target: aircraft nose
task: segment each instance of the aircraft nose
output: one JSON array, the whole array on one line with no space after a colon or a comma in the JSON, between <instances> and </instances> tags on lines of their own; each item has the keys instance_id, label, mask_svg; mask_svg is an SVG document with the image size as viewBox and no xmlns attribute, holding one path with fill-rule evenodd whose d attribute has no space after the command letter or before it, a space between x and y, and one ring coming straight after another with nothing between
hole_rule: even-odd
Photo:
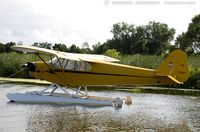
<instances>
[{"instance_id":1,"label":"aircraft nose","mask_svg":"<svg viewBox=\"0 0 200 132\"><path fill-rule=\"evenodd\" d=\"M28 67L30 71L35 71L36 69L36 68L35 64L31 62L27 62L27 67Z\"/></svg>"},{"instance_id":2,"label":"aircraft nose","mask_svg":"<svg viewBox=\"0 0 200 132\"><path fill-rule=\"evenodd\" d=\"M31 71L35 71L36 67L34 63L30 62L27 62L27 64L21 64L20 67L26 67Z\"/></svg>"}]
</instances>

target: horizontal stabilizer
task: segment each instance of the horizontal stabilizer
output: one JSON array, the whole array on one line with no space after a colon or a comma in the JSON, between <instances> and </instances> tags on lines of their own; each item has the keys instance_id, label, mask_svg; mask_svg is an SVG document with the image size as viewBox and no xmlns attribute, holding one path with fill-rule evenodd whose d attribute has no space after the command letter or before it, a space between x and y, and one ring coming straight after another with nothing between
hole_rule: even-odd
<instances>
[{"instance_id":1,"label":"horizontal stabilizer","mask_svg":"<svg viewBox=\"0 0 200 132\"><path fill-rule=\"evenodd\" d=\"M173 77L169 75L168 76L169 78L175 82L179 84L184 84Z\"/></svg>"}]
</instances>

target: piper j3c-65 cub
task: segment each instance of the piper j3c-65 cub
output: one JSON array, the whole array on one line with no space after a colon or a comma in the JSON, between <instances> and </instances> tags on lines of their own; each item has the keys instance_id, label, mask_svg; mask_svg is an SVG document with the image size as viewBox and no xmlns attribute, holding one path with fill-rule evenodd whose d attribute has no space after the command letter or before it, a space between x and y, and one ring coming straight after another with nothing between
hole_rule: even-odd
<instances>
[{"instance_id":1,"label":"piper j3c-65 cub","mask_svg":"<svg viewBox=\"0 0 200 132\"><path fill-rule=\"evenodd\" d=\"M28 62L22 66L29 68L29 72L33 77L52 82L52 85L45 89L39 92L28 92L24 93L8 94L7 97L12 101L18 102L39 103L71 104L79 104L93 106L122 106L123 102L131 103L131 99L129 96L125 101L119 98L109 98L101 97L89 96L87 92L87 86L101 85L154 85L173 84L177 83L180 84L187 80L189 76L187 60L187 56L184 52L180 50L176 50L171 53L160 66L156 70L136 67L114 63L120 60L109 57L101 55L83 54L78 54L61 52L57 51L29 46L18 45L12 47L14 50L26 52L32 52L42 60L38 62ZM71 93L61 86L73 87L77 87L75 93ZM40 54L46 54L50 56L50 61L44 61ZM85 93L81 92L81 87L85 87ZM59 88L62 93L59 92L55 93L55 90ZM50 89L53 91L48 92Z\"/></svg>"}]
</instances>

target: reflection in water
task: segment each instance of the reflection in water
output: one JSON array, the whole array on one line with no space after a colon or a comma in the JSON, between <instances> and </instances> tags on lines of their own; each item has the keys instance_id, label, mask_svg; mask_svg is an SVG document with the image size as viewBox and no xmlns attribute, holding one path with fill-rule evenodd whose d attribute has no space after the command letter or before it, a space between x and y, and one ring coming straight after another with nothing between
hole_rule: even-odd
<instances>
[{"instance_id":1,"label":"reflection in water","mask_svg":"<svg viewBox=\"0 0 200 132\"><path fill-rule=\"evenodd\" d=\"M31 114L28 118L27 123L28 130L33 131L58 131L77 130L84 130L86 127L87 129L87 124L88 118L90 118L85 110L83 109L82 113L79 113L76 107L68 107L68 109L66 109L63 107L58 107L58 108L50 106L44 106L47 108L44 108L41 110L37 108L35 108L33 109Z\"/></svg>"},{"instance_id":2,"label":"reflection in water","mask_svg":"<svg viewBox=\"0 0 200 132\"><path fill-rule=\"evenodd\" d=\"M5 98L6 93L15 92L21 92L29 90L37 90L38 88L34 86L20 86L20 88L15 85L9 85L9 87L4 85L0 85L0 110L1 108L0 117L0 131L146 131L153 131L166 132L170 131L183 132L197 131L200 130L200 96L183 96L147 93L131 93L125 92L107 91L89 92L93 95L104 96L110 96L123 98L129 95L131 96L134 104L129 106L125 105L121 109L116 109L112 107L95 107L73 106L48 105L30 104L8 103L5 102L9 101Z\"/></svg>"},{"instance_id":3,"label":"reflection in water","mask_svg":"<svg viewBox=\"0 0 200 132\"><path fill-rule=\"evenodd\" d=\"M191 117L195 111L197 115L198 109L193 110L200 103L199 99L196 105L194 101L198 99L197 97L186 97L165 95L143 94L138 95L133 93L134 102L132 106L124 106L120 109L115 109L112 107L105 107L97 108L78 106L67 106L41 105L35 105L35 107L30 107L31 111L29 115L27 115L27 129L31 131L43 131L41 130L50 131L109 131L138 131L142 130L151 131L180 131L187 132L195 130L193 123L193 119L197 119L196 123L200 121L198 117ZM193 100L191 103L191 99ZM190 113L192 109L192 113Z\"/></svg>"}]
</instances>

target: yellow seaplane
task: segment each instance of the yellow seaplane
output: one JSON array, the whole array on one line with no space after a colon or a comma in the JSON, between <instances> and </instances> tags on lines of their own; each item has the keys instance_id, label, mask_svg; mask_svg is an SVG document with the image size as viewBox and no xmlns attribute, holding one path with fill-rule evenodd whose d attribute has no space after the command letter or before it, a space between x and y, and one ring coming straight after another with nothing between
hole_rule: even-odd
<instances>
[{"instance_id":1,"label":"yellow seaplane","mask_svg":"<svg viewBox=\"0 0 200 132\"><path fill-rule=\"evenodd\" d=\"M87 90L87 86L91 86L116 85L155 85L174 84L176 83L181 84L188 79L189 75L188 68L187 57L185 53L180 50L176 50L169 54L169 55L165 60L156 70L125 65L113 62L117 62L120 60L103 55L85 54L81 54L69 53L57 51L30 46L16 45L11 48L17 51L28 52L34 53L42 61L34 62L27 62L27 64L23 64L23 67L28 67L30 75L36 78L52 82L52 85L39 92L32 92L22 93L8 94L7 97L12 101L18 102L41 103L69 104L79 104L93 106L105 106L109 105L116 106L121 106L125 103L132 103L131 99L129 96L124 100L119 98L101 97L89 96ZM40 54L44 54L49 55L49 61L45 61ZM73 93L67 91L66 87L69 88L75 88ZM85 87L85 92L81 91L81 87ZM58 92L54 92L59 88L62 93Z\"/></svg>"}]
</instances>

